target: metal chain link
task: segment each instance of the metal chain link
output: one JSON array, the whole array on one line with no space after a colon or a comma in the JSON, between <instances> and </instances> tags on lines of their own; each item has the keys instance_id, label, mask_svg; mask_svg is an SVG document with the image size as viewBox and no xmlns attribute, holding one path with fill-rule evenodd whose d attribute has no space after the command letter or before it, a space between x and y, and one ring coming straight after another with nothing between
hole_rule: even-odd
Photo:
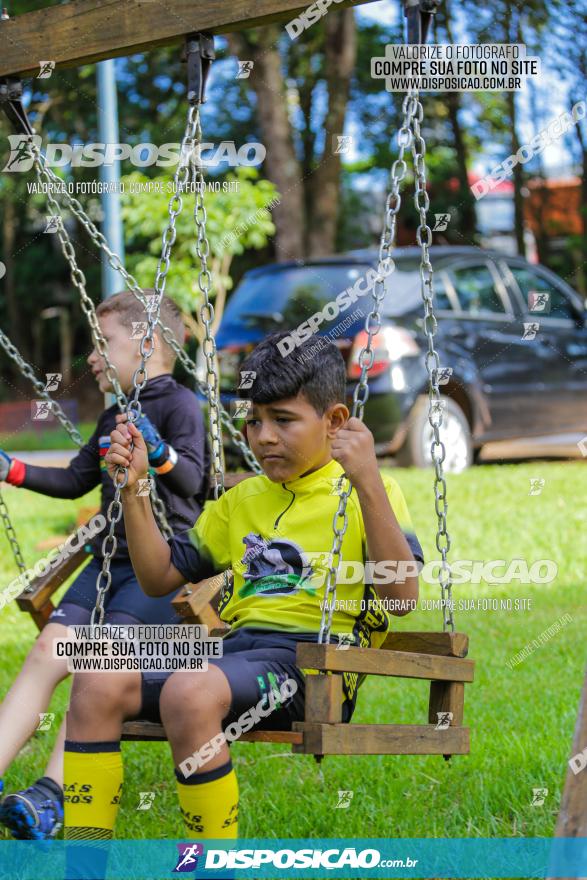
<instances>
[{"instance_id":1,"label":"metal chain link","mask_svg":"<svg viewBox=\"0 0 587 880\"><path fill-rule=\"evenodd\" d=\"M200 262L198 274L198 285L204 301L200 308L200 317L205 330L205 335L202 345L206 363L206 377L209 388L209 417L212 463L214 478L214 496L216 500L225 492L222 441L219 405L219 390L216 343L211 329L214 318L214 308L210 300L210 292L212 284L212 278L207 262L210 252L206 226L207 218L204 196L205 182L201 164L200 150L198 149L192 154L190 166L192 183L195 189L194 219L197 230L196 252ZM200 146L202 137L199 115L195 142Z\"/></svg>"},{"instance_id":2,"label":"metal chain link","mask_svg":"<svg viewBox=\"0 0 587 880\"><path fill-rule=\"evenodd\" d=\"M454 633L455 627L452 603L452 572L447 557L451 543L447 525L447 490L443 466L446 455L446 450L439 433L443 423L443 407L438 383L440 363L438 354L434 346L434 341L437 325L434 309L433 269L429 258L429 248L432 243L432 231L427 222L427 213L429 206L429 198L426 187L426 167L425 163L426 143L421 133L420 124L423 120L423 108L417 91L408 94L415 103L416 111L412 118L413 139L412 146L415 180L414 202L421 221L415 234L421 249L420 277L421 281L421 293L424 306L424 330L428 344L425 360L429 381L429 406L428 419L433 431L433 440L431 446L431 456L435 471L434 489L437 520L436 546L442 557L438 577L441 592L443 616L443 631L449 629Z\"/></svg>"},{"instance_id":3,"label":"metal chain link","mask_svg":"<svg viewBox=\"0 0 587 880\"><path fill-rule=\"evenodd\" d=\"M134 372L132 382L133 391L127 402L126 413L128 421L134 423L141 417L142 409L140 394L148 381L147 363L154 350L154 334L158 320L173 248L177 236L176 227L176 220L183 208L182 194L186 189L189 179L189 156L193 147L196 125L196 114L191 107L182 143L180 160L174 176L174 190L168 205L168 223L162 235L162 249L155 280L155 293L146 309L147 319L147 328L139 346L141 361L139 366ZM112 583L111 562L117 550L117 539L115 533L115 527L123 515L121 494L128 482L129 474L128 469L118 465L114 474L115 496L107 511L108 532L102 543L103 564L96 583L97 594L96 603L91 616L91 625L102 625L104 618L104 601ZM162 502L156 494L155 506L159 506Z\"/></svg>"},{"instance_id":4,"label":"metal chain link","mask_svg":"<svg viewBox=\"0 0 587 880\"><path fill-rule=\"evenodd\" d=\"M106 255L110 266L121 275L127 287L142 304L147 309L147 301L136 279L123 265L119 256L111 250L103 234L99 231L78 200L70 196L66 189L62 189L62 181L45 165L45 171L59 189L65 203L68 208L79 220L96 246ZM178 341L171 328L163 323L160 316L157 324L161 330L163 338L172 349L186 372L194 379L198 391L204 395L210 405L210 388L200 380L197 365L189 356ZM237 447L249 468L258 474L262 474L262 469L248 446L242 433L235 426L229 414L219 400L218 405L221 423L230 435L233 445Z\"/></svg>"},{"instance_id":5,"label":"metal chain link","mask_svg":"<svg viewBox=\"0 0 587 880\"><path fill-rule=\"evenodd\" d=\"M417 107L409 95L405 97L402 107L402 124L397 134L399 153L390 170L391 189L386 200L384 226L380 242L376 280L372 292L372 308L366 319L365 326L367 340L360 353L358 360L361 370L359 381L354 390L352 416L363 420L364 407L369 395L368 372L374 361L372 342L374 335L380 330L381 324L380 306L385 294L385 279L393 269L391 253L395 245L397 226L397 217L401 204L400 186L407 170L404 154L411 142L411 121ZM338 507L333 520L334 537L329 557L330 565L326 580L320 630L318 643L329 643L336 601L336 579L342 545L348 525L347 506L352 487L350 480L345 480L346 488L341 492Z\"/></svg>"},{"instance_id":6,"label":"metal chain link","mask_svg":"<svg viewBox=\"0 0 587 880\"><path fill-rule=\"evenodd\" d=\"M0 328L0 344L6 353L16 364L21 374L30 381L36 391L49 405L52 411L73 441L79 446L83 445L83 441L81 435L67 416L58 402L52 398L41 381L36 376L31 365L26 362L16 347Z\"/></svg>"},{"instance_id":7,"label":"metal chain link","mask_svg":"<svg viewBox=\"0 0 587 880\"><path fill-rule=\"evenodd\" d=\"M0 490L0 517L2 520L5 532L13 553L16 564L22 575L26 572L27 568L23 558L19 542L10 518L9 513L2 494Z\"/></svg>"},{"instance_id":8,"label":"metal chain link","mask_svg":"<svg viewBox=\"0 0 587 880\"><path fill-rule=\"evenodd\" d=\"M152 350L153 327L151 333L149 354L145 357L146 345L144 337L140 342L141 364L133 376L134 399L129 401L120 384L118 372L114 364L110 361L108 344L101 330L93 300L87 295L85 274L78 268L74 248L65 226L60 206L52 194L53 186L61 188L59 180L48 168L38 146L31 140L29 144L41 190L45 184L51 213L57 220L57 232L63 253L69 265L72 282L79 292L82 308L90 326L94 346L104 361L106 375L113 389L119 411L126 412L130 422L141 416L141 409L137 395L147 382L145 370L141 382L137 378ZM119 475L115 480L116 486L115 497L107 509L108 532L102 543L104 566L97 580L97 603L92 616L92 625L95 621L96 610L99 617L98 623L102 623L104 614L103 603L111 584L110 563L117 550L117 539L114 533L115 527L122 517L122 506L120 500L120 491L126 483ZM154 511L162 533L167 537L173 534L167 519L164 505L155 488L154 496L150 492ZM161 261L158 268L158 284L165 276L170 266ZM169 252L175 238L174 233L170 238Z\"/></svg>"}]
</instances>

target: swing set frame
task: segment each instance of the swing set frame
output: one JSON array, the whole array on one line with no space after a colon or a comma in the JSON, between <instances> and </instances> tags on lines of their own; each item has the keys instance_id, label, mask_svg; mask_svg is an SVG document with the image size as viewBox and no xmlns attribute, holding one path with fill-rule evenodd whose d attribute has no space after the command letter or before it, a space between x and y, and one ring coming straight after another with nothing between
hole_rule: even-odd
<instances>
[{"instance_id":1,"label":"swing set frame","mask_svg":"<svg viewBox=\"0 0 587 880\"><path fill-rule=\"evenodd\" d=\"M463 726L464 685L473 681L474 662L467 659L468 636L446 630L442 632L391 632L380 649L362 648L323 643L304 643L297 646L297 666L317 672L306 677L305 721L295 723L292 731L257 731L242 736L245 741L291 743L294 752L312 754L319 759L327 754L439 754L446 756L469 753L469 729ZM256 0L253 15L244 0L211 6L204 0L171 0L164 9L154 0L74 0L66 4L0 21L0 35L9 43L0 63L0 94L9 117L22 125L20 76L38 71L41 59L36 59L39 32L44 34L43 54L60 68L133 53L188 38L196 32L223 33L285 20L305 10L298 0ZM428 724L342 724L341 716L343 673L417 679L430 681ZM53 609L51 596L87 557L81 550L53 571L33 582L17 600L20 609L29 612L41 630ZM205 623L216 636L227 630L215 628L220 622L213 605L222 585L224 574L186 588L173 602L186 621ZM439 0L403 0L411 42L425 41L427 26ZM166 739L162 726L135 720L124 725L123 739L146 740ZM374 0L341 0L338 8ZM425 222L425 209L416 200L421 222ZM325 13L330 3L318 0ZM446 723L440 723L440 714L448 713ZM393 226L385 229L391 240ZM169 15L170 4L176 14Z\"/></svg>"}]
</instances>

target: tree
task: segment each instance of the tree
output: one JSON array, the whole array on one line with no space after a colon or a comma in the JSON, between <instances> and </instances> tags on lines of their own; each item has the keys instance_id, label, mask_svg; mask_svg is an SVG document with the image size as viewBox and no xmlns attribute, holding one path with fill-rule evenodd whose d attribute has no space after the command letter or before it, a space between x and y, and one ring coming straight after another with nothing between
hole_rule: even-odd
<instances>
[{"instance_id":1,"label":"tree","mask_svg":"<svg viewBox=\"0 0 587 880\"><path fill-rule=\"evenodd\" d=\"M212 295L215 314L212 330L216 330L221 320L227 295L232 286L230 271L233 258L247 249L262 249L276 229L268 209L279 197L272 182L258 178L258 172L251 168L241 168L221 180L208 180L213 190L205 193L208 238L210 247L208 264L212 277ZM168 195L163 195L159 188L167 193L168 178L150 178L136 172L124 177L123 215L126 224L129 268L143 287L153 287L161 249L161 234L168 221ZM197 235L194 221L192 196L185 195L183 211L176 220L177 237L172 254L172 267L167 278L166 291L180 306L188 326L200 343L204 337L204 328L199 317L201 294L198 284L199 261L196 244Z\"/></svg>"}]
</instances>

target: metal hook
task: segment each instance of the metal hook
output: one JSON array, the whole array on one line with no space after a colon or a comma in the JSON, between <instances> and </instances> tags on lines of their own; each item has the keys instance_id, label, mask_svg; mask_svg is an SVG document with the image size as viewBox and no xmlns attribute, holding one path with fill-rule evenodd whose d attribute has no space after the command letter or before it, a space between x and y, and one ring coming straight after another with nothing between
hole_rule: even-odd
<instances>
[{"instance_id":1,"label":"metal hook","mask_svg":"<svg viewBox=\"0 0 587 880\"><path fill-rule=\"evenodd\" d=\"M188 84L187 99L191 105L204 103L206 83L212 63L215 59L214 40L212 34L196 33L187 37L184 51L183 60L187 61L187 76Z\"/></svg>"},{"instance_id":2,"label":"metal hook","mask_svg":"<svg viewBox=\"0 0 587 880\"><path fill-rule=\"evenodd\" d=\"M426 43L428 33L432 18L436 13L442 0L404 0L404 12L407 19L407 43L411 45L414 44L422 44Z\"/></svg>"}]
</instances>

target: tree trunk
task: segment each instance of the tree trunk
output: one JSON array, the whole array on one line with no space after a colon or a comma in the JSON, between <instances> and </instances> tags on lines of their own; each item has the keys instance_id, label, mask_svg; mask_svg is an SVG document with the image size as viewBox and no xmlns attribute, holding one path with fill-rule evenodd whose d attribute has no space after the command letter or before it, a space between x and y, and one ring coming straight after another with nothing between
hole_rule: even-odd
<instances>
[{"instance_id":1,"label":"tree trunk","mask_svg":"<svg viewBox=\"0 0 587 880\"><path fill-rule=\"evenodd\" d=\"M522 166L519 162L514 166L513 173L514 197L514 211L515 233L517 249L518 254L525 257L526 253L524 237L524 210L522 190L524 180ZM517 131L517 110L515 100L515 94L513 91L505 92L509 126L511 133L511 151L512 155L516 154L520 147L520 143Z\"/></svg>"},{"instance_id":2,"label":"tree trunk","mask_svg":"<svg viewBox=\"0 0 587 880\"><path fill-rule=\"evenodd\" d=\"M335 12L331 11L325 19L325 62L328 96L328 105L324 126L324 146L322 156L312 176L306 183L315 195L312 201L312 215L309 219L309 256L321 256L333 253L335 246L340 190L341 166L341 153L335 153L336 136L343 133L351 79L355 67L357 46L355 17L353 9L346 9Z\"/></svg>"},{"instance_id":3,"label":"tree trunk","mask_svg":"<svg viewBox=\"0 0 587 880\"><path fill-rule=\"evenodd\" d=\"M446 95L449 122L452 129L457 167L457 175L459 183L459 197L461 204L460 218L461 228L474 233L477 228L476 212L474 199L469 184L468 176L469 160L468 151L459 117L459 112L461 105L461 95L457 92L451 92ZM445 1L442 22L447 35L448 43L454 44L449 1Z\"/></svg>"},{"instance_id":4,"label":"tree trunk","mask_svg":"<svg viewBox=\"0 0 587 880\"><path fill-rule=\"evenodd\" d=\"M302 258L304 254L303 238L304 212L300 167L295 152L287 104L287 96L278 47L280 31L275 25L253 32L255 42L241 35L230 35L229 42L232 51L243 60L254 60L254 66L248 81L256 94L259 120L263 141L267 151L265 162L267 176L277 187L281 200L273 210L273 217L276 227L276 255L278 260L293 260Z\"/></svg>"}]
</instances>

